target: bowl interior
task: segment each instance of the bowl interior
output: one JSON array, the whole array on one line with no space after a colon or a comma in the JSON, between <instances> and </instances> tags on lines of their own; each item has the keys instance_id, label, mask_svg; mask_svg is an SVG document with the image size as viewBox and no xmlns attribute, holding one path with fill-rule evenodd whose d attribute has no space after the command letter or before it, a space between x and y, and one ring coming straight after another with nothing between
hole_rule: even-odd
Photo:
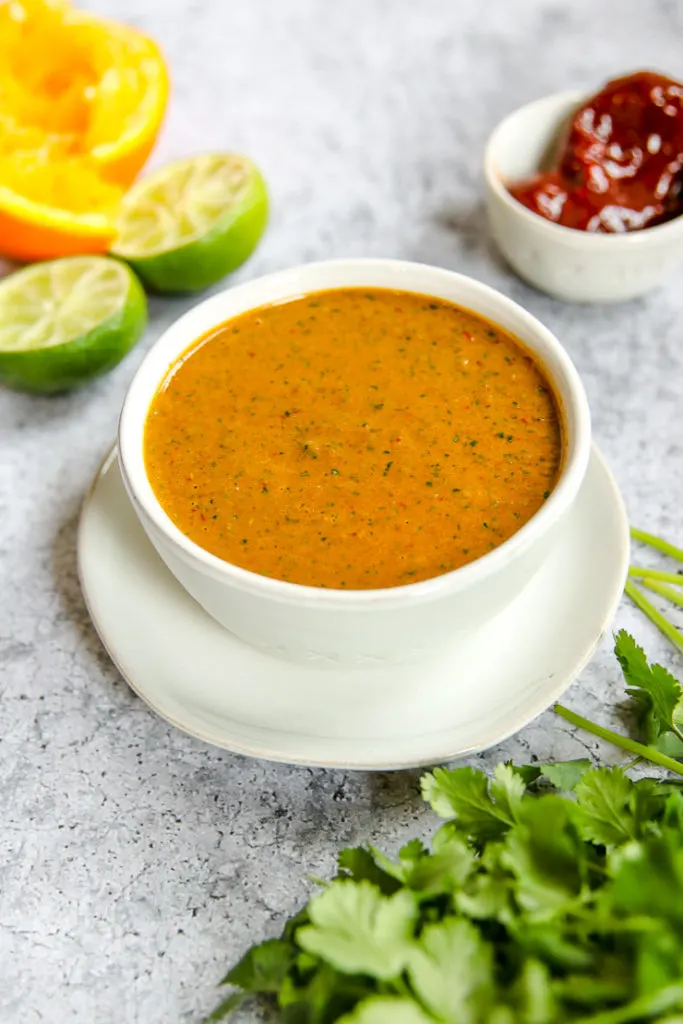
<instances>
[{"instance_id":1,"label":"bowl interior","mask_svg":"<svg viewBox=\"0 0 683 1024\"><path fill-rule=\"evenodd\" d=\"M583 93L571 91L546 97L519 108L502 121L491 137L486 154L487 171L503 185L517 181L549 168L557 151L558 145L571 118L583 100Z\"/></svg>"}]
</instances>

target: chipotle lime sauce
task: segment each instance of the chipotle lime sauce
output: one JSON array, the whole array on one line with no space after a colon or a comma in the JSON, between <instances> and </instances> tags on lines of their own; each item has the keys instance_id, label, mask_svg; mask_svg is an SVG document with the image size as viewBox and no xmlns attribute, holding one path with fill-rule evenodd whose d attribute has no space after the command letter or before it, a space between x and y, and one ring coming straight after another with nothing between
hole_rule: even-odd
<instances>
[{"instance_id":1,"label":"chipotle lime sauce","mask_svg":"<svg viewBox=\"0 0 683 1024\"><path fill-rule=\"evenodd\" d=\"M394 587L434 577L469 563L507 540L542 506L556 482L562 454L562 427L557 402L543 370L515 340L498 327L457 306L422 295L389 290L352 288L314 293L250 311L216 328L196 343L172 368L149 408L144 441L147 474L159 502L179 529L204 549L229 562L265 576L320 587L350 589Z\"/></svg>"},{"instance_id":2,"label":"chipotle lime sauce","mask_svg":"<svg viewBox=\"0 0 683 1024\"><path fill-rule=\"evenodd\" d=\"M610 82L575 113L563 140L555 167L551 170L510 186L509 190L515 198L537 214L564 226L590 232L613 233L637 230L657 225L683 213L681 170L683 166L683 85L658 73L642 71Z\"/></svg>"}]
</instances>

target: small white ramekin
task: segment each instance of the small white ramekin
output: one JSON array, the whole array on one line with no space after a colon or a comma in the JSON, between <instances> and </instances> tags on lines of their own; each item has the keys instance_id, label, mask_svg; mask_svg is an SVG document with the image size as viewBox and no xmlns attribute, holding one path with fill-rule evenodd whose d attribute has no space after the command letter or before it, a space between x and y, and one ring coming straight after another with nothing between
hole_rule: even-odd
<instances>
[{"instance_id":1,"label":"small white ramekin","mask_svg":"<svg viewBox=\"0 0 683 1024\"><path fill-rule=\"evenodd\" d=\"M487 209L492 236L505 258L521 277L544 292L566 301L611 303L635 298L657 287L683 263L683 215L656 227L619 234L598 234L567 228L549 221L531 211L512 197L506 186L528 177L541 169L572 115L586 97L578 92L566 92L548 96L517 109L499 124L490 137L485 153L484 170Z\"/></svg>"},{"instance_id":2,"label":"small white ramekin","mask_svg":"<svg viewBox=\"0 0 683 1024\"><path fill-rule=\"evenodd\" d=\"M504 608L518 595L547 556L578 493L587 468L591 441L590 415L582 382L564 349L550 331L517 304L487 286L447 270L398 261L356 259L311 264L276 273L227 290L193 307L164 333L145 358L131 383L120 417L118 444L121 471L131 502L154 547L176 578L210 615L243 640L277 656L331 665L368 665L426 657L450 639L465 637ZM318 290L343 287L398 288L448 300L481 314L518 337L544 366L561 401L566 427L566 453L559 483L539 512L509 540L477 561L455 571L428 580L396 588L352 591L313 588L268 578L237 567L201 549L175 526L156 499L146 473L143 454L144 423L155 392L176 359L203 334L226 320L255 307Z\"/></svg>"}]
</instances>

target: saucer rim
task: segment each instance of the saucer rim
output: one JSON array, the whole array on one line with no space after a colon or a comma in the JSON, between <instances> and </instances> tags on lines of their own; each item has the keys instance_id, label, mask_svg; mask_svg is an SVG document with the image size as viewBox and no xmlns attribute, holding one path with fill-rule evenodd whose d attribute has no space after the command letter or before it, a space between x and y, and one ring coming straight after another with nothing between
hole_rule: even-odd
<instances>
[{"instance_id":1,"label":"saucer rim","mask_svg":"<svg viewBox=\"0 0 683 1024\"><path fill-rule=\"evenodd\" d=\"M77 541L77 571L84 602L93 626L102 645L122 678L133 692L159 717L182 732L211 746L241 756L298 767L371 772L415 769L462 759L504 742L538 717L565 692L589 664L609 629L621 599L630 561L630 543L629 522L623 498L608 463L596 444L592 441L589 463L596 462L607 479L614 505L623 528L619 572L614 571L614 580L598 632L568 673L563 673L558 684L551 675L544 686L539 687L530 702L522 700L523 712L512 712L514 720L510 727L488 736L479 735L477 742L465 747L443 747L424 757L367 760L327 757L323 758L295 757L258 742L239 742L233 735L221 741L219 728L204 727L194 718L189 724L151 698L139 684L135 683L113 651L98 623L82 567L83 525L101 480L114 462L119 472L116 443L112 446L101 462L86 493L79 517ZM372 744L372 739L365 737L354 740L348 737L351 742ZM288 732L261 726L262 731L277 734ZM433 733L435 739L446 730ZM233 726L240 723L233 719Z\"/></svg>"}]
</instances>

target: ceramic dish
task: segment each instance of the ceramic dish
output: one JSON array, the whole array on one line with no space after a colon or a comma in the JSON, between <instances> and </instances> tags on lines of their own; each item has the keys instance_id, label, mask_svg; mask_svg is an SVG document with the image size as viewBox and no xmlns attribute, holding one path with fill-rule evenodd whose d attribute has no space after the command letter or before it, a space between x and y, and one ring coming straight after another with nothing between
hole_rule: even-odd
<instances>
[{"instance_id":1,"label":"ceramic dish","mask_svg":"<svg viewBox=\"0 0 683 1024\"><path fill-rule=\"evenodd\" d=\"M585 665L611 622L623 589L629 558L628 524L624 506L611 474L594 448L588 472L560 539L539 572L516 601L466 643L450 642L439 656L418 665L389 665L367 669L325 668L315 664L295 665L253 649L222 628L194 602L157 556L127 498L114 455L103 467L85 504L78 535L79 571L86 603L103 642L127 682L160 716L201 740L243 754L284 762L353 769L390 769L443 762L492 746L513 734L558 698Z\"/></svg>"},{"instance_id":2,"label":"ceramic dish","mask_svg":"<svg viewBox=\"0 0 683 1024\"><path fill-rule=\"evenodd\" d=\"M571 229L551 222L529 210L511 196L505 184L527 178L542 168L569 119L585 98L581 92L565 92L546 97L517 109L500 123L490 137L485 154L484 169L487 210L492 236L508 262L521 277L544 292L566 301L611 303L635 298L660 285L683 261L683 215L659 226L621 234L600 234Z\"/></svg>"},{"instance_id":3,"label":"ceramic dish","mask_svg":"<svg viewBox=\"0 0 683 1024\"><path fill-rule=\"evenodd\" d=\"M388 260L347 260L306 265L259 279L218 294L190 310L163 334L138 369L125 400L119 426L119 456L123 479L138 517L162 559L187 590L218 622L257 648L285 657L331 664L376 664L388 659L423 659L453 636L465 637L501 611L517 597L552 549L584 478L590 451L590 418L584 388L565 350L546 328L518 305L485 285L446 270ZM262 576L227 563L197 546L176 527L159 504L147 477L143 454L144 427L149 406L170 365L199 337L225 320L254 307L317 290L350 286L395 288L439 297L466 307L495 322L521 340L544 366L562 406L565 429L565 454L558 483L541 509L510 539L485 556L457 570L426 581L388 589L347 591L307 587Z\"/></svg>"}]
</instances>

